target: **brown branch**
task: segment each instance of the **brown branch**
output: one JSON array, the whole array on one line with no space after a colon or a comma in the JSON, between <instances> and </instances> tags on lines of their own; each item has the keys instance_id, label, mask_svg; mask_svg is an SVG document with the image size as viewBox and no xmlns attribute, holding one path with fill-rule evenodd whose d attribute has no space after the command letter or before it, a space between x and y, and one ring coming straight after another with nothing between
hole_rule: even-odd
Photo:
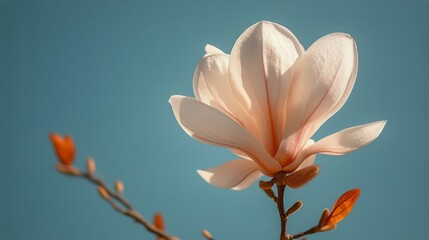
<instances>
[{"instance_id":1,"label":"brown branch","mask_svg":"<svg viewBox=\"0 0 429 240\"><path fill-rule=\"evenodd\" d=\"M142 225L146 228L146 230L155 235L166 240L178 240L180 239L167 233L157 228L136 211L133 207L122 195L122 193L113 191L106 185L102 179L94 176L94 174L83 172L73 167L63 166L57 166L57 168L60 172L77 177L81 177L86 179L91 183L105 190L108 196L102 196L111 206L114 210L122 214L131 218L136 222ZM65 167L65 171L60 168ZM118 205L117 202L121 204L121 206Z\"/></svg>"},{"instance_id":2,"label":"brown branch","mask_svg":"<svg viewBox=\"0 0 429 240\"><path fill-rule=\"evenodd\" d=\"M112 191L104 182L102 178L95 177L94 173L95 165L89 168L94 168L93 170L88 170L88 172L82 172L78 169L69 165L60 164L56 165L58 171L68 175L85 178L87 180L98 187L98 191L105 201L109 203L114 210L122 214L131 218L136 222L141 224L146 230L162 239L169 240L179 240L179 238L173 236L158 228L148 221L135 210L132 206L122 195L122 183L118 182L116 184L116 191ZM271 190L271 194L266 194L276 202L281 224L280 240L290 240L297 239L303 236L320 232L320 226L318 225L309 229L306 231L293 235L288 234L286 230L287 221L289 216L297 211L302 206L302 202L298 201L286 211L284 207L284 195L286 186L278 179L281 179L281 175L275 177L267 184L261 181L260 186L266 193ZM207 240L213 240L213 238L207 230L203 230L202 233ZM275 184L277 188L277 196L275 196L270 188Z\"/></svg>"},{"instance_id":3,"label":"brown branch","mask_svg":"<svg viewBox=\"0 0 429 240\"><path fill-rule=\"evenodd\" d=\"M281 227L280 236L280 240L291 240L299 238L309 234L312 234L320 231L320 227L316 226L306 231L293 235L287 233L287 223L289 216L293 214L299 210L303 206L301 201L294 203L286 212L284 205L284 197L286 185L285 185L283 180L286 174L282 172L275 175L269 182L261 181L259 185L262 190L271 198L275 200L279 214ZM277 195L276 197L271 188L275 184L277 188Z\"/></svg>"},{"instance_id":4,"label":"brown branch","mask_svg":"<svg viewBox=\"0 0 429 240\"><path fill-rule=\"evenodd\" d=\"M311 228L306 231L299 233L295 235L292 235L290 238L291 240L296 239L302 237L306 235L313 234L318 232L317 229L318 226L314 226L316 227Z\"/></svg>"},{"instance_id":5,"label":"brown branch","mask_svg":"<svg viewBox=\"0 0 429 240\"><path fill-rule=\"evenodd\" d=\"M288 239L286 229L287 218L285 213L284 202L284 197L285 185L280 185L276 184L277 188L278 195L277 198L277 207L279 214L281 226L280 239L281 240L286 240Z\"/></svg>"}]
</instances>

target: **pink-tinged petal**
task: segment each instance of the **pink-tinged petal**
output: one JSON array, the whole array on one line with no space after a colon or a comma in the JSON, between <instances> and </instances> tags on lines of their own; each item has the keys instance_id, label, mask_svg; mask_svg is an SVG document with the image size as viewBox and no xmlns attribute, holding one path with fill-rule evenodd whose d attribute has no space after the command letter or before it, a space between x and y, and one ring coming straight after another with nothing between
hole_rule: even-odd
<instances>
[{"instance_id":1,"label":"pink-tinged petal","mask_svg":"<svg viewBox=\"0 0 429 240\"><path fill-rule=\"evenodd\" d=\"M224 52L220 49L212 45L208 44L206 44L205 49L206 54L223 54Z\"/></svg>"},{"instance_id":2,"label":"pink-tinged petal","mask_svg":"<svg viewBox=\"0 0 429 240\"><path fill-rule=\"evenodd\" d=\"M295 171L298 171L306 167L313 165L317 155L315 153L314 155L307 157L299 166Z\"/></svg>"},{"instance_id":3,"label":"pink-tinged petal","mask_svg":"<svg viewBox=\"0 0 429 240\"><path fill-rule=\"evenodd\" d=\"M258 139L260 139L271 154L275 154L284 129L286 98L290 82L290 67L304 50L296 38L289 30L282 26L271 22L263 22L257 23L246 30L238 39L232 49L229 66L229 75L231 80L232 86L238 97L242 98L249 112L255 119L260 129Z\"/></svg>"},{"instance_id":4,"label":"pink-tinged petal","mask_svg":"<svg viewBox=\"0 0 429 240\"><path fill-rule=\"evenodd\" d=\"M367 124L353 127L345 129L321 139L306 150L307 154L312 154L316 153L320 154L337 155L342 155L361 148L365 146L370 143L378 137L382 131L387 121L378 121L371 123Z\"/></svg>"},{"instance_id":5,"label":"pink-tinged petal","mask_svg":"<svg viewBox=\"0 0 429 240\"><path fill-rule=\"evenodd\" d=\"M260 178L264 175L258 170L253 172L240 183L231 189L236 191L240 191L245 189L251 185Z\"/></svg>"},{"instance_id":6,"label":"pink-tinged petal","mask_svg":"<svg viewBox=\"0 0 429 240\"><path fill-rule=\"evenodd\" d=\"M226 92L225 97L229 97L233 94L227 94L231 91L229 85L228 69L229 55L225 54L211 54L203 57L198 64L194 74L193 87L195 96L199 100L224 112L227 112L222 105L221 99L219 98L219 94Z\"/></svg>"},{"instance_id":7,"label":"pink-tinged petal","mask_svg":"<svg viewBox=\"0 0 429 240\"><path fill-rule=\"evenodd\" d=\"M297 171L306 167L309 166L313 165L314 162L316 158L316 155L311 155L313 156L306 157L295 171ZM313 145L316 142L312 139L309 139L303 147L302 150L303 150ZM305 151L301 151L298 156L297 159L302 159L302 153ZM286 167L283 168L284 171L289 172L288 169L287 165Z\"/></svg>"},{"instance_id":8,"label":"pink-tinged petal","mask_svg":"<svg viewBox=\"0 0 429 240\"><path fill-rule=\"evenodd\" d=\"M232 153L239 157L239 158L244 159L251 160L251 158L245 153L241 151L234 149L230 149Z\"/></svg>"},{"instance_id":9,"label":"pink-tinged petal","mask_svg":"<svg viewBox=\"0 0 429 240\"><path fill-rule=\"evenodd\" d=\"M321 38L312 45L297 61L293 68L293 79L290 87L287 105L287 117L282 149L277 154L276 159L280 159L283 166L289 164L296 158L298 153L303 145L315 132L323 123L342 107L349 96L354 85L357 73L358 63L358 59L357 48L355 42L350 35L342 33L333 33Z\"/></svg>"},{"instance_id":10,"label":"pink-tinged petal","mask_svg":"<svg viewBox=\"0 0 429 240\"><path fill-rule=\"evenodd\" d=\"M252 117L247 111L241 102L236 97L233 91L229 79L228 70L229 54L213 54L203 57L198 65L194 74L193 86L195 95L197 99L215 108L224 113L251 132L256 137L257 137L259 130Z\"/></svg>"},{"instance_id":11,"label":"pink-tinged petal","mask_svg":"<svg viewBox=\"0 0 429 240\"><path fill-rule=\"evenodd\" d=\"M197 99L219 110L244 127L256 137L257 137L258 129L254 122L252 117L248 114L246 110L240 103L233 92L229 81L228 70L229 55L225 54L219 49L211 45L206 45L205 49L206 54L200 61L195 71L193 83L194 93ZM232 152L241 158L250 159L247 155L237 150L231 149Z\"/></svg>"},{"instance_id":12,"label":"pink-tinged petal","mask_svg":"<svg viewBox=\"0 0 429 240\"><path fill-rule=\"evenodd\" d=\"M309 147L302 150L300 154L301 158L296 160L295 162L286 167L288 171L292 171L299 166L303 159L315 154L342 155L353 151L361 148L365 146L370 143L378 137L382 131L387 121L378 121L371 123L367 124L353 127L345 129L333 134L326 137L318 141L314 144Z\"/></svg>"},{"instance_id":13,"label":"pink-tinged petal","mask_svg":"<svg viewBox=\"0 0 429 240\"><path fill-rule=\"evenodd\" d=\"M200 141L210 144L238 150L245 153L256 163L261 172L270 177L281 170L279 163L271 157L264 147L243 127L218 110L195 99L183 96L172 96L170 99L174 114L178 122L185 131L192 137Z\"/></svg>"},{"instance_id":14,"label":"pink-tinged petal","mask_svg":"<svg viewBox=\"0 0 429 240\"><path fill-rule=\"evenodd\" d=\"M248 187L263 175L259 172L258 168L254 162L247 160L240 159L236 159L228 162L217 167L204 170L197 170L198 174L207 182L217 187L222 188L229 188L233 190L242 190Z\"/></svg>"}]
</instances>

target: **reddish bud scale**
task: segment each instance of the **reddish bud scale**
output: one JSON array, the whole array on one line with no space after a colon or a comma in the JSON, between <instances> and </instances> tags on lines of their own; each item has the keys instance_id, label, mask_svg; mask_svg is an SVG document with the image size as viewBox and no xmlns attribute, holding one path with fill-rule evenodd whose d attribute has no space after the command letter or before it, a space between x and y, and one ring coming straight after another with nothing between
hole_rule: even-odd
<instances>
[{"instance_id":1,"label":"reddish bud scale","mask_svg":"<svg viewBox=\"0 0 429 240\"><path fill-rule=\"evenodd\" d=\"M329 216L327 217L325 226L326 225L335 225L339 222L343 220L351 211L360 194L360 189L353 189L343 194L336 202Z\"/></svg>"},{"instance_id":2,"label":"reddish bud scale","mask_svg":"<svg viewBox=\"0 0 429 240\"><path fill-rule=\"evenodd\" d=\"M157 229L161 230L165 230L164 227L164 221L163 217L161 213L155 213L153 219L154 224Z\"/></svg>"},{"instance_id":3,"label":"reddish bud scale","mask_svg":"<svg viewBox=\"0 0 429 240\"><path fill-rule=\"evenodd\" d=\"M153 217L153 223L155 227L159 230L163 231L165 230L164 219L161 213L155 213ZM161 240L166 240L163 238L159 237L156 239Z\"/></svg>"},{"instance_id":4,"label":"reddish bud scale","mask_svg":"<svg viewBox=\"0 0 429 240\"><path fill-rule=\"evenodd\" d=\"M67 135L61 136L57 134L53 133L52 132L49 136L49 137L52 143L56 154L60 162L65 165L72 165L73 162L75 158L76 152L75 146L72 137Z\"/></svg>"}]
</instances>

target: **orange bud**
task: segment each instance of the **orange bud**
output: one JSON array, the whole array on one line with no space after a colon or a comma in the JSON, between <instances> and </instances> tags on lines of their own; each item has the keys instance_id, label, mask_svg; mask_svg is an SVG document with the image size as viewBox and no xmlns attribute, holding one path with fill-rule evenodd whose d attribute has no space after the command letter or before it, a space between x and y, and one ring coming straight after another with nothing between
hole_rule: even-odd
<instances>
[{"instance_id":1,"label":"orange bud","mask_svg":"<svg viewBox=\"0 0 429 240\"><path fill-rule=\"evenodd\" d=\"M207 239L212 240L213 238L211 234L208 230L204 229L202 232L203 236Z\"/></svg>"},{"instance_id":2,"label":"orange bud","mask_svg":"<svg viewBox=\"0 0 429 240\"><path fill-rule=\"evenodd\" d=\"M271 189L263 189L263 190L269 198L273 199L277 199L276 198L274 191Z\"/></svg>"},{"instance_id":3,"label":"orange bud","mask_svg":"<svg viewBox=\"0 0 429 240\"><path fill-rule=\"evenodd\" d=\"M353 189L343 194L336 202L329 216L327 217L325 225L327 226L329 225L334 226L345 218L351 211L360 194L360 189Z\"/></svg>"},{"instance_id":4,"label":"orange bud","mask_svg":"<svg viewBox=\"0 0 429 240\"><path fill-rule=\"evenodd\" d=\"M87 161L87 167L88 173L89 175L93 175L95 173L96 169L96 164L94 159L92 158L88 158Z\"/></svg>"},{"instance_id":5,"label":"orange bud","mask_svg":"<svg viewBox=\"0 0 429 240\"><path fill-rule=\"evenodd\" d=\"M286 216L287 216L291 215L295 213L301 208L303 204L302 201L298 201L295 203L285 212Z\"/></svg>"},{"instance_id":6,"label":"orange bud","mask_svg":"<svg viewBox=\"0 0 429 240\"><path fill-rule=\"evenodd\" d=\"M267 189L271 189L273 186L274 185L274 181L273 180L269 181L264 181L262 179L259 183L259 187L262 189L266 190Z\"/></svg>"},{"instance_id":7,"label":"orange bud","mask_svg":"<svg viewBox=\"0 0 429 240\"><path fill-rule=\"evenodd\" d=\"M283 180L283 184L284 184L292 188L298 188L303 186L309 182L315 177L318 175L320 167L316 165L311 165L297 171L289 175L284 176Z\"/></svg>"},{"instance_id":8,"label":"orange bud","mask_svg":"<svg viewBox=\"0 0 429 240\"><path fill-rule=\"evenodd\" d=\"M323 227L324 226L329 215L329 209L325 208L323 212L322 213L321 218L320 218L318 226L321 227Z\"/></svg>"},{"instance_id":9,"label":"orange bud","mask_svg":"<svg viewBox=\"0 0 429 240\"><path fill-rule=\"evenodd\" d=\"M155 213L153 217L153 222L155 227L159 230L163 231L165 230L164 219L161 213ZM158 237L156 238L159 240L164 240L164 238Z\"/></svg>"},{"instance_id":10,"label":"orange bud","mask_svg":"<svg viewBox=\"0 0 429 240\"><path fill-rule=\"evenodd\" d=\"M337 226L334 224L329 224L325 225L323 227L319 227L319 232L329 231L335 229L336 229Z\"/></svg>"},{"instance_id":11,"label":"orange bud","mask_svg":"<svg viewBox=\"0 0 429 240\"><path fill-rule=\"evenodd\" d=\"M155 213L153 219L154 224L156 228L163 231L164 229L165 231L164 221L163 217L161 213Z\"/></svg>"},{"instance_id":12,"label":"orange bud","mask_svg":"<svg viewBox=\"0 0 429 240\"><path fill-rule=\"evenodd\" d=\"M121 195L123 193L124 187L122 182L118 180L115 182L115 188L117 192L117 193Z\"/></svg>"},{"instance_id":13,"label":"orange bud","mask_svg":"<svg viewBox=\"0 0 429 240\"><path fill-rule=\"evenodd\" d=\"M105 188L101 186L99 186L98 189L98 191L100 195L103 199L108 200L110 199L110 195L109 194Z\"/></svg>"},{"instance_id":14,"label":"orange bud","mask_svg":"<svg viewBox=\"0 0 429 240\"><path fill-rule=\"evenodd\" d=\"M52 132L49 136L49 137L52 143L57 156L60 162L65 165L70 165L73 163L76 153L75 145L74 144L73 139L72 137L67 135L61 136L57 134L53 133Z\"/></svg>"}]
</instances>

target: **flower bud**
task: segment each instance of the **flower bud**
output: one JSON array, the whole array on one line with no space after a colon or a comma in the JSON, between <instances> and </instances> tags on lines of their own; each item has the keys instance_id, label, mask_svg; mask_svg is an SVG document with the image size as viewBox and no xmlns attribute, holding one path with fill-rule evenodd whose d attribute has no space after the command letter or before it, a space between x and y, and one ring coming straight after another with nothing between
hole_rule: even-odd
<instances>
[{"instance_id":1,"label":"flower bud","mask_svg":"<svg viewBox=\"0 0 429 240\"><path fill-rule=\"evenodd\" d=\"M328 224L322 227L319 227L319 232L329 231L335 229L336 229L337 225L336 227L336 224Z\"/></svg>"},{"instance_id":2,"label":"flower bud","mask_svg":"<svg viewBox=\"0 0 429 240\"><path fill-rule=\"evenodd\" d=\"M334 225L334 226L348 216L348 215L352 210L356 202L360 195L360 189L353 189L348 191L338 198L333 207L331 212L327 218L325 223L323 224L326 225Z\"/></svg>"},{"instance_id":3,"label":"flower bud","mask_svg":"<svg viewBox=\"0 0 429 240\"><path fill-rule=\"evenodd\" d=\"M329 209L325 208L323 212L319 221L319 222L318 226L321 227L323 227L325 224L330 212L329 213Z\"/></svg>"},{"instance_id":4,"label":"flower bud","mask_svg":"<svg viewBox=\"0 0 429 240\"><path fill-rule=\"evenodd\" d=\"M259 183L259 187L262 189L266 190L267 189L271 189L273 187L274 183L274 181L270 180L272 181L262 181L262 179Z\"/></svg>"},{"instance_id":5,"label":"flower bud","mask_svg":"<svg viewBox=\"0 0 429 240\"><path fill-rule=\"evenodd\" d=\"M163 215L160 213L155 213L153 217L153 223L156 228L161 231L164 231L165 229L165 225ZM157 237L157 240L166 240L166 239L161 237Z\"/></svg>"},{"instance_id":6,"label":"flower bud","mask_svg":"<svg viewBox=\"0 0 429 240\"><path fill-rule=\"evenodd\" d=\"M95 173L96 169L96 164L93 158L88 158L87 161L87 167L88 173L89 175L93 175Z\"/></svg>"},{"instance_id":7,"label":"flower bud","mask_svg":"<svg viewBox=\"0 0 429 240\"><path fill-rule=\"evenodd\" d=\"M115 183L115 188L118 194L121 195L122 195L124 188L123 183L119 180L118 179Z\"/></svg>"},{"instance_id":8,"label":"flower bud","mask_svg":"<svg viewBox=\"0 0 429 240\"><path fill-rule=\"evenodd\" d=\"M319 172L319 166L313 165L306 167L284 177L283 179L283 183L292 188L298 188L303 186L312 180Z\"/></svg>"},{"instance_id":9,"label":"flower bud","mask_svg":"<svg viewBox=\"0 0 429 240\"><path fill-rule=\"evenodd\" d=\"M266 195L275 201L276 201L276 197L274 191L271 189L263 189L263 190L266 194Z\"/></svg>"},{"instance_id":10,"label":"flower bud","mask_svg":"<svg viewBox=\"0 0 429 240\"><path fill-rule=\"evenodd\" d=\"M202 232L202 235L207 239L212 240L213 238L211 234L208 230L204 229Z\"/></svg>"},{"instance_id":11,"label":"flower bud","mask_svg":"<svg viewBox=\"0 0 429 240\"><path fill-rule=\"evenodd\" d=\"M76 152L75 146L72 137L67 135L61 136L57 134L53 133L52 132L49 136L49 137L54 148L56 154L60 162L65 165L72 165L75 158Z\"/></svg>"},{"instance_id":12,"label":"flower bud","mask_svg":"<svg viewBox=\"0 0 429 240\"><path fill-rule=\"evenodd\" d=\"M295 213L296 212L301 208L303 204L302 201L298 201L290 207L286 212L286 214L285 212L286 216L288 216Z\"/></svg>"},{"instance_id":13,"label":"flower bud","mask_svg":"<svg viewBox=\"0 0 429 240\"><path fill-rule=\"evenodd\" d=\"M110 200L110 196L106 189L104 187L100 186L98 186L98 192L102 198L106 200Z\"/></svg>"}]
</instances>

